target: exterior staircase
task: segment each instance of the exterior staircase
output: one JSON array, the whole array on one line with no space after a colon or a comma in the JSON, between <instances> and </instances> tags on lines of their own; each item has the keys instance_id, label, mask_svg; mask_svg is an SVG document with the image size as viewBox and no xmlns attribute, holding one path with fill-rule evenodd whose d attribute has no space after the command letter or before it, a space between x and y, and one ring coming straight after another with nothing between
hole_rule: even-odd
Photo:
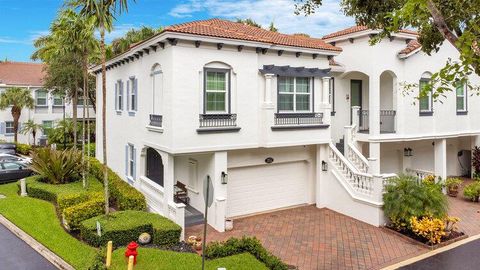
<instances>
[{"instance_id":1,"label":"exterior staircase","mask_svg":"<svg viewBox=\"0 0 480 270\"><path fill-rule=\"evenodd\" d=\"M340 139L338 143L335 144L336 148L342 153L343 156L345 153L344 144L345 138L341 138L343 139Z\"/></svg>"}]
</instances>

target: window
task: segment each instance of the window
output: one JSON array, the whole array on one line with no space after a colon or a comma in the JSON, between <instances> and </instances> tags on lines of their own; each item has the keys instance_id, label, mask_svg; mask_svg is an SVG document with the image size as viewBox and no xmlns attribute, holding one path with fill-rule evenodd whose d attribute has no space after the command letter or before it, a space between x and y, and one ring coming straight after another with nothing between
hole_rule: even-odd
<instances>
[{"instance_id":1,"label":"window","mask_svg":"<svg viewBox=\"0 0 480 270\"><path fill-rule=\"evenodd\" d=\"M83 96L82 96L78 98L78 101L77 106L82 106L84 105L84 101ZM86 104L87 106L91 106L92 104L90 99L88 98L87 97Z\"/></svg>"},{"instance_id":2,"label":"window","mask_svg":"<svg viewBox=\"0 0 480 270\"><path fill-rule=\"evenodd\" d=\"M310 112L312 105L312 99L311 82L310 78L302 77L278 77L278 110L281 112Z\"/></svg>"},{"instance_id":3,"label":"window","mask_svg":"<svg viewBox=\"0 0 480 270\"><path fill-rule=\"evenodd\" d=\"M115 85L115 109L118 111L122 111L123 109L123 82L120 80L118 80Z\"/></svg>"},{"instance_id":4,"label":"window","mask_svg":"<svg viewBox=\"0 0 480 270\"><path fill-rule=\"evenodd\" d=\"M205 113L229 113L229 100L230 72L229 70L217 69L205 69L205 107L204 109Z\"/></svg>"},{"instance_id":5,"label":"window","mask_svg":"<svg viewBox=\"0 0 480 270\"><path fill-rule=\"evenodd\" d=\"M428 112L426 113L432 112L432 94L431 90L424 96L419 98L419 108L421 113ZM428 79L422 78L419 83L419 89L421 93L430 82L430 80Z\"/></svg>"},{"instance_id":6,"label":"window","mask_svg":"<svg viewBox=\"0 0 480 270\"><path fill-rule=\"evenodd\" d=\"M43 90L37 90L36 93L36 106L48 106L47 101L47 91Z\"/></svg>"},{"instance_id":7,"label":"window","mask_svg":"<svg viewBox=\"0 0 480 270\"><path fill-rule=\"evenodd\" d=\"M43 129L47 130L53 128L53 121L49 120L44 120L43 122L42 120L42 125Z\"/></svg>"},{"instance_id":8,"label":"window","mask_svg":"<svg viewBox=\"0 0 480 270\"><path fill-rule=\"evenodd\" d=\"M63 97L61 95L57 94L53 94L53 106L63 106Z\"/></svg>"},{"instance_id":9,"label":"window","mask_svg":"<svg viewBox=\"0 0 480 270\"><path fill-rule=\"evenodd\" d=\"M467 110L467 93L466 84L461 82L460 82L456 84L456 104L457 112L466 112Z\"/></svg>"},{"instance_id":10,"label":"window","mask_svg":"<svg viewBox=\"0 0 480 270\"><path fill-rule=\"evenodd\" d=\"M130 77L127 87L127 107L129 111L129 112L133 112L137 111L137 106L138 106L137 102L138 94L138 79L134 77Z\"/></svg>"},{"instance_id":11,"label":"window","mask_svg":"<svg viewBox=\"0 0 480 270\"><path fill-rule=\"evenodd\" d=\"M126 147L126 151L125 153L126 157L126 161L125 172L128 179L134 181L136 177L136 150L133 144L127 144Z\"/></svg>"},{"instance_id":12,"label":"window","mask_svg":"<svg viewBox=\"0 0 480 270\"><path fill-rule=\"evenodd\" d=\"M8 135L10 134L14 134L14 122L12 121L6 121L5 124L5 134Z\"/></svg>"}]
</instances>

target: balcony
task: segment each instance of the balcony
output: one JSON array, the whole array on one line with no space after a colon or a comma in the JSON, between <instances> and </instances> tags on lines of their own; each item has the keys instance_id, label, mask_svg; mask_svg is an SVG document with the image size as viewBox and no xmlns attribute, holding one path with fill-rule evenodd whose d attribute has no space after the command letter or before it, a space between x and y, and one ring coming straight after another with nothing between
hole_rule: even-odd
<instances>
[{"instance_id":1,"label":"balcony","mask_svg":"<svg viewBox=\"0 0 480 270\"><path fill-rule=\"evenodd\" d=\"M162 133L163 131L163 117L162 115L150 114L149 117L149 124L147 125L147 129L154 132L158 132Z\"/></svg>"},{"instance_id":2,"label":"balcony","mask_svg":"<svg viewBox=\"0 0 480 270\"><path fill-rule=\"evenodd\" d=\"M395 128L396 112L395 110L380 110L380 133L394 133L396 132ZM364 133L369 133L370 128L369 117L369 111L367 110L359 110L358 115L359 113L359 132Z\"/></svg>"},{"instance_id":3,"label":"balcony","mask_svg":"<svg viewBox=\"0 0 480 270\"><path fill-rule=\"evenodd\" d=\"M330 126L323 123L323 113L275 113L274 116L274 126L272 126L272 130L290 129L311 128L327 128Z\"/></svg>"},{"instance_id":4,"label":"balcony","mask_svg":"<svg viewBox=\"0 0 480 270\"><path fill-rule=\"evenodd\" d=\"M224 132L235 132L240 130L240 127L237 127L236 121L237 121L237 114L199 114L199 127L197 130L198 133Z\"/></svg>"}]
</instances>

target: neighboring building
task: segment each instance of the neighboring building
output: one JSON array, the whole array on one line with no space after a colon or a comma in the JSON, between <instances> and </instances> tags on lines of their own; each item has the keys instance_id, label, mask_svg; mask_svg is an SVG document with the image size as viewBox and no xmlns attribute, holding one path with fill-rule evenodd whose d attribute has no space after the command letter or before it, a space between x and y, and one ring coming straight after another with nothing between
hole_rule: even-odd
<instances>
[{"instance_id":1,"label":"neighboring building","mask_svg":"<svg viewBox=\"0 0 480 270\"><path fill-rule=\"evenodd\" d=\"M0 62L0 93L11 87L19 87L26 88L30 90L35 101L35 107L32 109L23 109L21 115L19 122L20 123L19 130L21 129L21 124L31 119L38 123L48 127L53 127L57 121L63 119L64 112L63 99L59 96L55 96L51 91L43 88L44 69L44 65L39 63L33 63L13 62L8 61L4 62ZM13 141L13 120L10 109L0 111L0 140L7 141ZM34 143L31 134L25 135L19 133L18 140L21 143ZM72 106L68 101L65 107L65 116L69 119L72 115ZM78 118L82 117L83 100L78 106ZM43 135L40 130L36 136L37 144ZM90 116L93 120L95 116L94 111L90 105Z\"/></svg>"},{"instance_id":2,"label":"neighboring building","mask_svg":"<svg viewBox=\"0 0 480 270\"><path fill-rule=\"evenodd\" d=\"M174 220L181 225L193 222L191 217L204 210L203 193L204 180L209 176L214 186L214 203L209 209L209 222L216 230L224 231L226 219L307 204L327 207L375 225L383 224L382 199L383 181L392 175L379 173L401 173L405 168L431 170L444 177L447 160L455 149L469 149L480 133L480 123L469 116L480 113L473 105L468 113L463 110L456 114L455 99L440 105L422 101L420 116L417 106L410 105L414 98L401 96L399 81L417 82L429 72L434 72L445 63L446 56L455 57L456 53L446 43L437 55L427 57L412 45L417 35L407 30L393 35L392 41L384 41L377 47L369 47L367 41L371 30L355 31L350 35L337 34L325 40L281 34L224 20L211 19L172 26L107 62L107 144L108 164L127 181L145 194L149 208ZM177 182L185 183L189 199L187 208L173 200L179 190ZM433 168L416 161L418 154L435 161ZM101 66L91 69L97 76L97 89L101 89ZM428 149L423 148L424 136L436 145ZM404 148L412 148L413 157L403 158ZM102 160L101 140L97 141L97 157ZM97 136L102 136L101 121L98 117ZM464 100L465 105L479 101L474 97ZM429 116L426 110L434 106L436 115ZM102 102L101 90L97 92L98 105ZM334 143L344 138L346 147L339 143L337 148ZM460 171L451 169L451 174L458 175ZM353 105L361 105L351 113ZM447 119L455 122L452 128ZM422 121L414 126L409 122Z\"/></svg>"}]
</instances>

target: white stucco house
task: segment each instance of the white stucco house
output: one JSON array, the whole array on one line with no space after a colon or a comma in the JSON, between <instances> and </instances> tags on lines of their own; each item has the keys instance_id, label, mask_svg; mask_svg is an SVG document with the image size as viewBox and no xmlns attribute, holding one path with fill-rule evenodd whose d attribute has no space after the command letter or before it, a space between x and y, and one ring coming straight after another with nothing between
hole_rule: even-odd
<instances>
[{"instance_id":1,"label":"white stucco house","mask_svg":"<svg viewBox=\"0 0 480 270\"><path fill-rule=\"evenodd\" d=\"M72 118L72 104L67 100L64 107L64 100L59 96L54 95L53 92L43 87L44 69L44 64L38 63L12 62L11 61L0 62L0 93L11 87L18 87L25 88L30 90L34 99L35 105L34 109L23 109L19 121L19 131L21 128L21 124L31 119L36 123L41 124L45 127L53 127L57 121L63 119L64 113L66 118ZM0 141L13 142L13 120L10 109L0 110ZM29 134L24 134L18 133L18 142L23 143L33 143L33 137ZM81 118L83 114L83 101L79 100L77 117ZM90 119L95 119L95 113L92 106L88 106ZM36 137L36 144L45 136L40 129Z\"/></svg>"},{"instance_id":2,"label":"white stucco house","mask_svg":"<svg viewBox=\"0 0 480 270\"><path fill-rule=\"evenodd\" d=\"M480 109L471 105L479 100L475 97L468 98L459 91L441 105L428 100L413 106L414 94L403 97L399 82L419 82L440 68L448 57L456 57L454 49L445 44L437 55L425 56L415 44L416 33L403 30L374 47L368 46L368 38L377 31L354 28L319 39L278 33L219 19L211 19L172 26L107 62L107 156L109 166L131 184L144 193L150 210L161 213L183 226L193 223L192 217L204 213L203 183L208 176L214 183L214 202L208 212L209 224L219 231L225 231L225 220L299 205L314 204L319 208L326 207L377 226L383 223L382 194L384 180L406 170L431 171L440 176L463 174L457 163L457 151L471 149L472 144L479 143L480 124L474 117ZM186 185L188 200L178 201L173 198ZM97 77L97 90L101 89L101 66L91 69ZM102 137L101 117L97 117L97 136ZM97 158L102 161L102 144L97 140ZM98 105L102 102L101 91L97 91ZM101 116L101 105L96 115Z\"/></svg>"}]
</instances>

